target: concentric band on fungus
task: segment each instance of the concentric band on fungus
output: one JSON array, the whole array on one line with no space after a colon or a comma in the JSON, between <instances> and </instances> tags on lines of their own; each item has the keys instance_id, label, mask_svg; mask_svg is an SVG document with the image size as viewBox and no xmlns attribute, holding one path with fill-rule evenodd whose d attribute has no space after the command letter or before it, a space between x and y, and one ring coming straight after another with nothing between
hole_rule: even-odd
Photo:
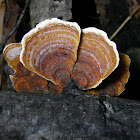
<instances>
[{"instance_id":1,"label":"concentric band on fungus","mask_svg":"<svg viewBox=\"0 0 140 140\"><path fill-rule=\"evenodd\" d=\"M22 50L20 54L20 60L23 64L25 67L43 77L47 80L49 80L55 84L60 86L61 87L65 87L68 83L70 80L70 75L77 58L77 51L80 39L80 32L81 34L80 28L77 23L63 21L55 18L50 20L46 20L40 23L33 29L26 34L23 38L21 42L22 44Z\"/></svg>"},{"instance_id":2,"label":"concentric band on fungus","mask_svg":"<svg viewBox=\"0 0 140 140\"><path fill-rule=\"evenodd\" d=\"M13 85L18 92L33 92L54 93L62 93L64 87L68 84L70 80L73 80L79 88L83 90L88 90L84 93L90 93L98 96L103 93L107 93L111 96L118 96L124 89L130 75L129 70L130 60L128 56L124 54L118 54L117 50L116 45L113 41L110 41L105 32L96 28L92 27L87 28L83 29L81 35L81 29L77 23L64 21L54 18L52 19L43 21L40 23L26 34L24 36L21 43L12 43L6 46L3 52L4 57L10 67L14 70L14 74L10 76ZM105 79L106 79L98 88L97 86Z\"/></svg>"},{"instance_id":3,"label":"concentric band on fungus","mask_svg":"<svg viewBox=\"0 0 140 140\"><path fill-rule=\"evenodd\" d=\"M118 52L116 48L116 44L112 41L109 40L105 32L96 28L91 27L82 30L82 34L80 43L78 51L78 58L73 70L71 77L74 80L78 87L84 90L94 88L98 86L102 81L103 80L107 77L115 70L119 63L119 56Z\"/></svg>"},{"instance_id":4,"label":"concentric band on fungus","mask_svg":"<svg viewBox=\"0 0 140 140\"><path fill-rule=\"evenodd\" d=\"M45 79L36 74L29 70L25 67L23 65L20 61L19 57L20 55L21 47L22 49L21 43L11 43L5 47L4 52L3 52L5 60L7 61L9 66L14 69L14 75L10 75L10 77L14 87L15 87L16 91L21 92L36 92L43 91L45 93L49 92L48 91L48 86L47 88L48 83L49 82Z\"/></svg>"}]
</instances>

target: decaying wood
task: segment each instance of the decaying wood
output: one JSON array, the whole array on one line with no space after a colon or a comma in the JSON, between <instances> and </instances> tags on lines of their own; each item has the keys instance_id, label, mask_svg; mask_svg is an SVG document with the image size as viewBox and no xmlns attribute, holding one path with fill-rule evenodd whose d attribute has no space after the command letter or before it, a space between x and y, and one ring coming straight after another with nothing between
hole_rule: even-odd
<instances>
[{"instance_id":1,"label":"decaying wood","mask_svg":"<svg viewBox=\"0 0 140 140\"><path fill-rule=\"evenodd\" d=\"M31 22L30 20L31 26L33 29L36 25L37 24L42 21L46 19L49 19L55 17L59 18L63 20L68 20L72 19L72 15L71 11L72 7L72 0L40 0L38 3L38 0L30 0L30 16Z\"/></svg>"},{"instance_id":2,"label":"decaying wood","mask_svg":"<svg viewBox=\"0 0 140 140\"><path fill-rule=\"evenodd\" d=\"M28 93L4 92L0 92L0 140L10 140L15 138L22 140L30 140L51 139L55 140L60 139L67 139L69 138L74 139L79 138L88 140L93 139L116 140L120 139L121 140L128 139L126 140L139 139L140 137L140 132L139 134L140 126L140 121L139 123L140 113L139 109L140 107L140 102L129 100L122 99L117 97L110 97L106 95L103 95L99 97L96 97L92 95L82 95L81 91L72 87L70 87L62 93L64 94L52 94Z\"/></svg>"}]
</instances>

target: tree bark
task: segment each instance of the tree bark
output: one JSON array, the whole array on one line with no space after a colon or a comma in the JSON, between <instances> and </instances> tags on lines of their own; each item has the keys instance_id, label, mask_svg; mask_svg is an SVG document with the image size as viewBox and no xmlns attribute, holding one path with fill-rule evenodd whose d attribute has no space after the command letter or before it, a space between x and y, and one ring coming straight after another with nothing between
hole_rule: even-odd
<instances>
[{"instance_id":1,"label":"tree bark","mask_svg":"<svg viewBox=\"0 0 140 140\"><path fill-rule=\"evenodd\" d=\"M46 19L54 18L54 17L64 20L68 20L72 19L72 15L71 11L72 5L72 0L43 0L37 1L39 0L31 0L30 3L30 13L31 23L31 27L34 28L36 24Z\"/></svg>"},{"instance_id":2,"label":"tree bark","mask_svg":"<svg viewBox=\"0 0 140 140\"><path fill-rule=\"evenodd\" d=\"M74 89L70 91L65 91L59 95L53 94L29 93L5 92L0 92L0 139L9 140L13 139L20 140L24 139L31 140L50 139L64 139L71 138L102 139L111 139L115 140L120 139L139 139L140 137L140 102L118 98L119 97L110 97L107 95L103 95L99 97L96 97L92 95L87 95L81 94L81 91L77 89L78 90L73 91Z\"/></svg>"}]
</instances>

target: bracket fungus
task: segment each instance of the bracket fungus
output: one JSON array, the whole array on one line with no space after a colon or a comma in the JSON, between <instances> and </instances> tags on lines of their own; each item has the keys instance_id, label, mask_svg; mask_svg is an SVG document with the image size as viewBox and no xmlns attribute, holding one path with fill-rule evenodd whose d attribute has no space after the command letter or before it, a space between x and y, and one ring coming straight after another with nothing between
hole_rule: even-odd
<instances>
[{"instance_id":1,"label":"bracket fungus","mask_svg":"<svg viewBox=\"0 0 140 140\"><path fill-rule=\"evenodd\" d=\"M68 83L70 80L70 75L77 58L77 51L80 39L80 28L78 24L77 23L67 22L54 18L51 20L46 20L40 23L33 29L26 34L23 38L21 42L22 44L22 50L20 55L20 59L24 66L30 70L34 72L57 85L61 87L65 87Z\"/></svg>"},{"instance_id":2,"label":"bracket fungus","mask_svg":"<svg viewBox=\"0 0 140 140\"><path fill-rule=\"evenodd\" d=\"M128 55L121 53L119 53L120 59L119 65L113 73L98 87L95 89L91 89L89 92L97 96L98 96L103 93L107 93L111 95L112 96L117 96L121 94L125 89L125 84L126 84L128 80L130 75L129 71L130 61L130 57L129 59Z\"/></svg>"},{"instance_id":3,"label":"bracket fungus","mask_svg":"<svg viewBox=\"0 0 140 140\"><path fill-rule=\"evenodd\" d=\"M42 91L46 93L48 90L48 86L47 88L48 82L48 81L36 74L32 72L25 67L24 67L22 63L21 63L19 58L20 54L22 48L21 43L11 43L5 47L4 52L3 52L5 60L7 61L9 66L16 72L13 73L15 74L10 76L11 80L13 83L13 85L18 92L29 92Z\"/></svg>"},{"instance_id":4,"label":"bracket fungus","mask_svg":"<svg viewBox=\"0 0 140 140\"><path fill-rule=\"evenodd\" d=\"M110 74L113 75L114 71L118 67L119 63L119 54L116 47L116 44L108 39L107 34L103 31L93 27L90 27L82 30L82 34L80 27L77 23L73 22L63 21L55 18L43 21L40 23L26 34L23 36L21 43L14 43L6 46L4 50L4 56L10 66L15 70L15 74L10 77L16 90L21 92L26 91L41 90L48 93L52 91L60 94L72 79L81 90L88 90L91 94L100 95L92 88L96 88L102 81L107 78ZM120 81L111 85L114 87L119 85L118 82L123 83L121 88L123 89L129 77L129 63L126 67L125 63L126 68L120 70L124 70L124 73L122 74L118 71L118 76L120 76ZM117 95L121 92L117 93L110 93L110 95ZM39 83L35 85L34 82L39 81ZM25 86L17 86L23 84ZM121 54L120 58L124 57ZM123 76L126 74L128 76ZM103 85L101 84L99 87ZM25 87L27 87L25 91Z\"/></svg>"},{"instance_id":5,"label":"bracket fungus","mask_svg":"<svg viewBox=\"0 0 140 140\"><path fill-rule=\"evenodd\" d=\"M96 28L91 27L82 30L82 34L78 52L78 58L73 70L72 76L71 76L77 84L79 88L85 89L89 89L97 87L102 81L104 79L118 66L119 60L118 51L117 53L116 45L114 42L109 40L105 32L100 30Z\"/></svg>"}]
</instances>

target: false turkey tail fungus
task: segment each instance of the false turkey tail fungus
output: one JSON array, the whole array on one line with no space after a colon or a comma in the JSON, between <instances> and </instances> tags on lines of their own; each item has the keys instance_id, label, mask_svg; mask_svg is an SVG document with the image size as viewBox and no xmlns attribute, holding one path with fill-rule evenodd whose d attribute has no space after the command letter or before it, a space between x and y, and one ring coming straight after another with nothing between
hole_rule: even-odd
<instances>
[{"instance_id":1,"label":"false turkey tail fungus","mask_svg":"<svg viewBox=\"0 0 140 140\"><path fill-rule=\"evenodd\" d=\"M97 87L102 81L104 79L118 66L119 60L118 51L117 53L116 45L114 42L109 40L105 32L100 30L96 28L87 28L82 30L82 34L80 43L78 51L78 58L75 66L74 67L72 75L72 78L78 86L80 88L85 89L89 89Z\"/></svg>"},{"instance_id":2,"label":"false turkey tail fungus","mask_svg":"<svg viewBox=\"0 0 140 140\"><path fill-rule=\"evenodd\" d=\"M119 65L113 73L106 79L103 82L100 86L95 89L90 90L90 94L91 93L97 96L98 96L103 93L107 93L111 95L112 96L119 96L125 89L125 84L126 84L128 80L130 75L129 71L130 61L130 57L129 59L128 55L121 53L119 53L120 60Z\"/></svg>"},{"instance_id":3,"label":"false turkey tail fungus","mask_svg":"<svg viewBox=\"0 0 140 140\"><path fill-rule=\"evenodd\" d=\"M22 48L21 43L13 43L6 46L3 53L4 55L5 60L7 61L9 66L15 71L13 76L12 74L10 77L12 81L13 85L18 92L31 92L42 91L46 93L48 91L47 84L48 86L48 81L34 73L29 70L25 67L24 67L22 63L21 63L19 58L20 54Z\"/></svg>"},{"instance_id":4,"label":"false turkey tail fungus","mask_svg":"<svg viewBox=\"0 0 140 140\"><path fill-rule=\"evenodd\" d=\"M23 63L25 67L43 77L47 80L49 80L55 84L60 86L61 87L65 87L70 81L70 75L77 58L77 51L80 39L80 28L78 24L77 23L67 22L54 18L51 20L47 20L43 21L36 26L37 27L33 29L26 34L23 38L21 42L23 47L20 55L20 59L22 63Z\"/></svg>"},{"instance_id":5,"label":"false turkey tail fungus","mask_svg":"<svg viewBox=\"0 0 140 140\"><path fill-rule=\"evenodd\" d=\"M120 53L120 65L119 62L119 55L114 42L109 40L106 33L98 29L92 27L83 29L81 35L81 29L77 23L64 21L54 18L52 19L43 21L40 23L33 29L23 36L21 43L15 43L7 45L4 50L4 56L8 63L15 71L14 75L11 76L11 79L16 90L20 92L27 92L42 91L46 93L61 93L71 80L73 80L80 89L86 90L90 93L95 95L99 95L106 90L110 95L115 96L119 95L124 89L125 84L129 77L129 71L128 71L130 63L128 56ZM106 81L111 78L110 82ZM102 83L99 87L98 85L102 82ZM105 82L106 86L103 86ZM97 89L90 89L95 88Z\"/></svg>"}]
</instances>

